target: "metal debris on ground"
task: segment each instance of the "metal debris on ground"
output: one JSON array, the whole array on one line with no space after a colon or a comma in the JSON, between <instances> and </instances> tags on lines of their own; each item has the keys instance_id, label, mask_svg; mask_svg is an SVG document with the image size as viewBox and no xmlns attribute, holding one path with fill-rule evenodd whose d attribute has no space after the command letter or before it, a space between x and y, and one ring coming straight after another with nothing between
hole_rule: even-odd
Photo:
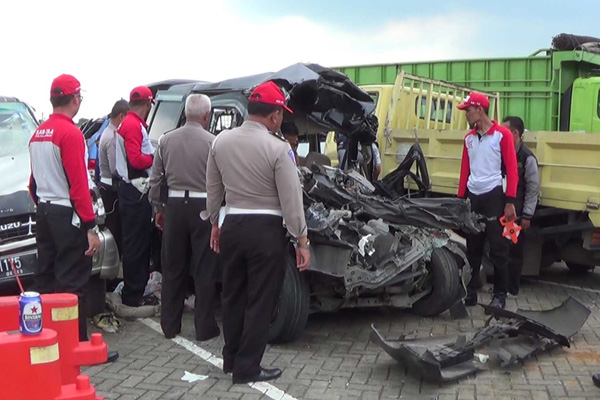
<instances>
[{"instance_id":1,"label":"metal debris on ground","mask_svg":"<svg viewBox=\"0 0 600 400\"><path fill-rule=\"evenodd\" d=\"M412 370L425 379L435 381L451 381L473 374L483 369L481 364L475 361L476 350L486 346L491 358L499 362L503 368L526 360L540 353L558 346L570 347L570 340L581 328L586 321L591 311L576 299L569 297L561 306L549 310L535 311L518 310L513 312L498 308L482 305L492 315L485 326L475 332L454 336L432 337L421 339L407 339L403 336L394 341L387 341L372 325L371 340L381 346L391 357ZM496 319L497 323L492 323L492 319Z\"/></svg>"}]
</instances>

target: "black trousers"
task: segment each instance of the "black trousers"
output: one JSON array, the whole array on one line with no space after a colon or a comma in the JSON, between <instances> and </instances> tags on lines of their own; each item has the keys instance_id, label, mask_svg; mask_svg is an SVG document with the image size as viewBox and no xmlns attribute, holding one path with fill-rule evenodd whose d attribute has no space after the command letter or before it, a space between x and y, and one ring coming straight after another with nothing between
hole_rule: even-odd
<instances>
[{"instance_id":1,"label":"black trousers","mask_svg":"<svg viewBox=\"0 0 600 400\"><path fill-rule=\"evenodd\" d=\"M124 286L122 294L123 304L135 307L139 306L149 277L150 243L152 228L152 208L148 200L147 194L142 195L134 186L129 183L121 182L119 186L119 206L121 218L123 241L123 255L122 259L123 265Z\"/></svg>"},{"instance_id":2,"label":"black trousers","mask_svg":"<svg viewBox=\"0 0 600 400\"><path fill-rule=\"evenodd\" d=\"M473 270L472 278L469 284L469 288L474 288L479 278L479 274L486 238L489 243L490 249L489 256L494 268L494 295L502 297L505 297L508 289L508 278L509 242L506 238L502 237L503 228L498 219L504 214L505 200L505 196L501 186L500 186L487 193L480 195L469 194L468 196L471 202L472 211L483 215L491 219L486 222L485 232L475 235L467 235L467 257Z\"/></svg>"},{"instance_id":3,"label":"black trousers","mask_svg":"<svg viewBox=\"0 0 600 400\"><path fill-rule=\"evenodd\" d=\"M517 294L519 291L520 285L520 281L523 265L524 248L527 236L527 232L521 231L518 242L516 244L510 243L510 252L509 271L508 290L510 293Z\"/></svg>"},{"instance_id":4,"label":"black trousers","mask_svg":"<svg viewBox=\"0 0 600 400\"><path fill-rule=\"evenodd\" d=\"M119 208L118 196L118 191L111 185L100 183L99 188L104 205L106 214L105 225L110 231L115 239L118 249L120 255L122 255L122 239L121 218Z\"/></svg>"},{"instance_id":5,"label":"black trousers","mask_svg":"<svg viewBox=\"0 0 600 400\"><path fill-rule=\"evenodd\" d=\"M164 262L162 270L163 279L161 297L162 304L161 321L161 327L166 336L175 336L181 329L181 321L189 279L193 279L196 298L194 312L194 320L197 340L206 340L215 336L219 332L215 317L215 304L218 255L210 249L210 243L211 225L209 221L204 221L199 217L200 212L206 209L206 200L199 198L169 198L165 211L162 249Z\"/></svg>"},{"instance_id":6,"label":"black trousers","mask_svg":"<svg viewBox=\"0 0 600 400\"><path fill-rule=\"evenodd\" d=\"M234 375L241 378L252 377L260 372L260 363L266 347L269 327L282 285L285 274L286 246L286 239L281 217L269 215L229 215L225 218L220 237L220 250L223 273L222 309L225 344L223 351L224 364L233 370Z\"/></svg>"},{"instance_id":7,"label":"black trousers","mask_svg":"<svg viewBox=\"0 0 600 400\"><path fill-rule=\"evenodd\" d=\"M85 297L85 289L91 275L92 259L84 254L88 247L87 232L84 228L73 226L72 221L74 211L72 208L40 202L37 207L36 218L36 236L39 271L34 277L33 285L31 289L43 294L50 293L71 293L77 295L79 299L79 335L80 341L88 341L86 318L89 314Z\"/></svg>"}]
</instances>

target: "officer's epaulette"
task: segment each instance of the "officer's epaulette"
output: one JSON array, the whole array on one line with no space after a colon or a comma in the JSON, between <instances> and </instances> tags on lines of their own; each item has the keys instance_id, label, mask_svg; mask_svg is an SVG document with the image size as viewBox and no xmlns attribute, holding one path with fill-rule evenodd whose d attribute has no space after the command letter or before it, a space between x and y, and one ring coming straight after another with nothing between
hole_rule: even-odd
<instances>
[{"instance_id":1,"label":"officer's epaulette","mask_svg":"<svg viewBox=\"0 0 600 400\"><path fill-rule=\"evenodd\" d=\"M283 135L283 134L278 131L279 132L271 132L269 131L270 134L274 136L283 141L287 142L287 141Z\"/></svg>"}]
</instances>

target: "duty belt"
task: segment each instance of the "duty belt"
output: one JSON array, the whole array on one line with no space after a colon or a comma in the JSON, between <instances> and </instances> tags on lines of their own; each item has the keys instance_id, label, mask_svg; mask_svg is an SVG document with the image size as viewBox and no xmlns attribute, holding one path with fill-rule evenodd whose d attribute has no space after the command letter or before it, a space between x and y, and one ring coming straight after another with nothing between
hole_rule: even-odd
<instances>
[{"instance_id":1,"label":"duty belt","mask_svg":"<svg viewBox=\"0 0 600 400\"><path fill-rule=\"evenodd\" d=\"M168 197L173 198L207 198L207 193L205 192L200 192L185 190L179 190L169 189L168 192Z\"/></svg>"},{"instance_id":2,"label":"duty belt","mask_svg":"<svg viewBox=\"0 0 600 400\"><path fill-rule=\"evenodd\" d=\"M232 207L226 207L226 215L245 214L260 214L269 215L282 216L281 210L269 209L247 209Z\"/></svg>"}]
</instances>

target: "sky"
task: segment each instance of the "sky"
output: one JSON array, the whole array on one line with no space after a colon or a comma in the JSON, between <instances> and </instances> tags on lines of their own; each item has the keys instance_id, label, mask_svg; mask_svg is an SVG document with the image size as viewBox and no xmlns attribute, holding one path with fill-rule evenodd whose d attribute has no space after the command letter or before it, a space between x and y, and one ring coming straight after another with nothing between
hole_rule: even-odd
<instances>
[{"instance_id":1,"label":"sky","mask_svg":"<svg viewBox=\"0 0 600 400\"><path fill-rule=\"evenodd\" d=\"M76 76L82 84L84 100L77 118L96 118L108 113L116 100L126 98L133 87L173 78L215 81L252 74L278 70L297 62L312 62L331 67L338 66L453 59L526 56L541 48L550 47L552 37L562 32L600 37L600 26L597 21L599 0L454 1L350 0L212 0L170 0L166 1L106 0L95 2L83 0L31 0L6 2L2 6L2 55L0 59L0 95L18 97L34 107L38 117L47 117L51 110L49 92L52 79L64 72Z\"/></svg>"}]
</instances>

